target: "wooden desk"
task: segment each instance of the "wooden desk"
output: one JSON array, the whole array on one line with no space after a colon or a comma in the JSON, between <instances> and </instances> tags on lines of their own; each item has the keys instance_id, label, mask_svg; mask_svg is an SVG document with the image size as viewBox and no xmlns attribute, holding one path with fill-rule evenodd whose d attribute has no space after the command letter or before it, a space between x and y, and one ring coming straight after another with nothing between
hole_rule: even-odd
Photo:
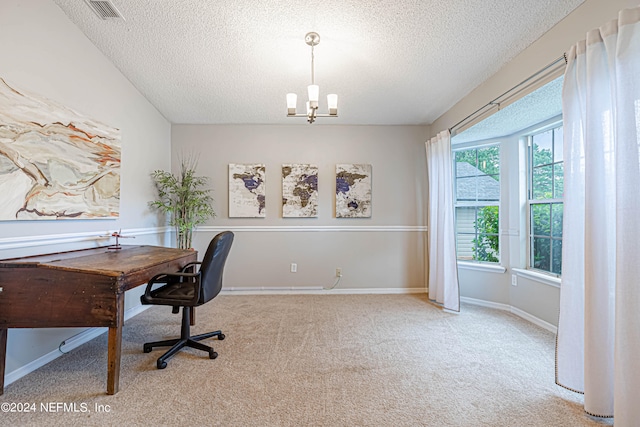
<instances>
[{"instance_id":1,"label":"wooden desk","mask_svg":"<svg viewBox=\"0 0 640 427\"><path fill-rule=\"evenodd\" d=\"M105 247L12 259L0 261L0 395L4 390L4 377L8 328L81 327L108 327L108 341L107 394L115 394L119 388L122 331L124 320L124 295L125 291L147 283L150 278L159 273L177 271L187 263L198 260L196 251L150 246L122 246L121 250L109 250Z\"/></svg>"}]
</instances>

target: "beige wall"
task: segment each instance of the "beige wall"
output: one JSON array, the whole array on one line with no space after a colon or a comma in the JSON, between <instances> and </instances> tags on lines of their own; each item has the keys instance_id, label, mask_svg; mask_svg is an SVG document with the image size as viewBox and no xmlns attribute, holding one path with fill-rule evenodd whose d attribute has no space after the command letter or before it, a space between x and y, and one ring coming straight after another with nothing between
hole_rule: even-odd
<instances>
[{"instance_id":1,"label":"beige wall","mask_svg":"<svg viewBox=\"0 0 640 427\"><path fill-rule=\"evenodd\" d=\"M424 143L429 130L427 126L346 126L294 124L289 126L174 125L172 129L172 145L174 153L174 169L178 169L178 158L183 153L199 154L199 174L211 177L218 216L196 232L195 246L202 251L214 234L223 229L235 231L236 237L225 273L225 289L308 290L331 286L334 282L336 268L342 268L343 277L336 291L379 291L402 292L425 288L424 255L426 188L426 165ZM264 163L266 167L266 218L228 218L228 163ZM368 163L372 165L372 217L364 219L335 219L335 167L336 163ZM319 213L317 218L282 218L281 166L286 163L312 163L319 167ZM297 263L298 273L290 273L290 263Z\"/></svg>"},{"instance_id":2,"label":"beige wall","mask_svg":"<svg viewBox=\"0 0 640 427\"><path fill-rule=\"evenodd\" d=\"M3 49L0 64L0 77L14 87L35 93L55 101L79 112L120 129L122 150L120 219L116 220L80 221L41 221L0 223L1 237L7 237L96 230L102 232L106 230L158 226L158 216L149 212L146 201L153 197L154 189L149 174L154 168L168 168L170 163L170 124L93 45L53 2L46 0L2 0L0 4L0 45Z\"/></svg>"},{"instance_id":3,"label":"beige wall","mask_svg":"<svg viewBox=\"0 0 640 427\"><path fill-rule=\"evenodd\" d=\"M0 222L0 259L35 253L51 252L105 244L98 236L122 228L124 232L137 234L135 243L163 244L164 240L158 229L158 216L148 211L147 202L154 197L154 189L149 174L154 169L170 167L170 124L91 43L67 18L55 4L47 0L1 0L0 5L0 77L15 88L41 95L121 130L122 157L120 218L115 220L17 221ZM46 355L60 354L57 349L61 342L82 331L77 328L60 329L9 329L6 374L11 373ZM127 308L140 303L137 295L127 294Z\"/></svg>"},{"instance_id":4,"label":"beige wall","mask_svg":"<svg viewBox=\"0 0 640 427\"><path fill-rule=\"evenodd\" d=\"M521 312L525 312L552 325L557 325L559 298L559 288L527 277L518 277L517 286L510 285L514 268L524 268L526 264L524 249L526 242L526 233L522 203L519 193L521 184L525 178L522 172L524 165L519 159L523 154L517 138L502 138L501 152L505 163L502 171L501 240L502 265L508 269L505 273L479 271L461 268L460 277L461 296L510 306ZM432 134L451 127L465 117L521 82L559 57L575 43L584 38L589 30L596 28L617 17L618 10L639 5L638 0L586 0L583 4L490 78L435 121L431 127Z\"/></svg>"}]
</instances>

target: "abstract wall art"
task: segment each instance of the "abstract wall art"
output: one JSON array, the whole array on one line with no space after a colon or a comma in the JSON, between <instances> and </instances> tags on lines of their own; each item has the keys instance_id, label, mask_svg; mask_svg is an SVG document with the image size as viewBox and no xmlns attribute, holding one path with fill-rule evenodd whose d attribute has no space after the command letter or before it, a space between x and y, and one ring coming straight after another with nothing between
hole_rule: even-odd
<instances>
[{"instance_id":1,"label":"abstract wall art","mask_svg":"<svg viewBox=\"0 0 640 427\"><path fill-rule=\"evenodd\" d=\"M229 164L229 217L266 217L265 201L265 164L232 164Z\"/></svg>"},{"instance_id":2,"label":"abstract wall art","mask_svg":"<svg viewBox=\"0 0 640 427\"><path fill-rule=\"evenodd\" d=\"M13 88L0 78L0 193L3 199L0 208L0 220L83 219L115 218L119 217L121 151L119 130L82 115L51 100Z\"/></svg>"},{"instance_id":3,"label":"abstract wall art","mask_svg":"<svg viewBox=\"0 0 640 427\"><path fill-rule=\"evenodd\" d=\"M284 218L291 217L318 217L318 169L317 165L307 164L283 164L282 169L282 214Z\"/></svg>"},{"instance_id":4,"label":"abstract wall art","mask_svg":"<svg viewBox=\"0 0 640 427\"><path fill-rule=\"evenodd\" d=\"M371 217L371 198L372 192L371 181L372 168L370 164L336 164L336 218L364 218Z\"/></svg>"}]
</instances>

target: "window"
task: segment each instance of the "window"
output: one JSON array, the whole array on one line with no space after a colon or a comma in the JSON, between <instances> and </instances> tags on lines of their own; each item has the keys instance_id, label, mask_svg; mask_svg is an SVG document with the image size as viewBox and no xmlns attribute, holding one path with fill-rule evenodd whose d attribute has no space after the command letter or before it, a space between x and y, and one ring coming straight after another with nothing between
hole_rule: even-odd
<instances>
[{"instance_id":1,"label":"window","mask_svg":"<svg viewBox=\"0 0 640 427\"><path fill-rule=\"evenodd\" d=\"M528 199L529 225L529 268L541 270L560 276L562 267L562 236L563 202L563 129L561 126L529 136L529 195Z\"/></svg>"},{"instance_id":2,"label":"window","mask_svg":"<svg viewBox=\"0 0 640 427\"><path fill-rule=\"evenodd\" d=\"M500 261L499 240L500 166L500 147L496 145L454 151L456 235L457 259L464 260L498 263Z\"/></svg>"}]
</instances>

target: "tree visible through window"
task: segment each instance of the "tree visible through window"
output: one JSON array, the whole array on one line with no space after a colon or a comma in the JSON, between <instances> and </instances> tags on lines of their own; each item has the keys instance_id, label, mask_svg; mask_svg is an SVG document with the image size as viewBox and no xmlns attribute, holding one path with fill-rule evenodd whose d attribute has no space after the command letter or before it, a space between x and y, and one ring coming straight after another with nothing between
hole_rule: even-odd
<instances>
[{"instance_id":1,"label":"tree visible through window","mask_svg":"<svg viewBox=\"0 0 640 427\"><path fill-rule=\"evenodd\" d=\"M529 213L530 267L560 275L562 267L562 231L563 209L563 127L557 127L530 137L529 148Z\"/></svg>"},{"instance_id":2,"label":"tree visible through window","mask_svg":"<svg viewBox=\"0 0 640 427\"><path fill-rule=\"evenodd\" d=\"M499 263L499 218L500 184L499 180L500 170L500 150L498 145L488 147L467 149L455 152L454 161L455 179L456 231L457 259Z\"/></svg>"}]
</instances>

